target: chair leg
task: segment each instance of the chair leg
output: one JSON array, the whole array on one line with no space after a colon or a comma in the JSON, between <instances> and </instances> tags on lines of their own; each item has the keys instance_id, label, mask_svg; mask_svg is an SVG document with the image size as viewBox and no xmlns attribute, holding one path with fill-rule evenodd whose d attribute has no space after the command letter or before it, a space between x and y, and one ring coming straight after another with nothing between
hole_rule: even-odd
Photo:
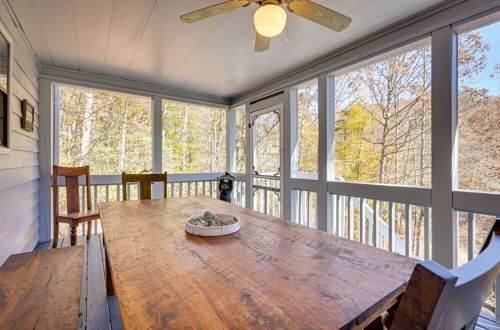
<instances>
[{"instance_id":1,"label":"chair leg","mask_svg":"<svg viewBox=\"0 0 500 330\"><path fill-rule=\"evenodd\" d=\"M78 223L73 223L70 225L71 229L71 246L73 246L77 244L77 233Z\"/></svg>"},{"instance_id":2,"label":"chair leg","mask_svg":"<svg viewBox=\"0 0 500 330\"><path fill-rule=\"evenodd\" d=\"M91 236L92 228L92 222L94 221L88 221L87 237L87 240L90 240Z\"/></svg>"},{"instance_id":3,"label":"chair leg","mask_svg":"<svg viewBox=\"0 0 500 330\"><path fill-rule=\"evenodd\" d=\"M53 240L53 248L57 248L59 232L59 222L55 221L54 222Z\"/></svg>"}]
</instances>

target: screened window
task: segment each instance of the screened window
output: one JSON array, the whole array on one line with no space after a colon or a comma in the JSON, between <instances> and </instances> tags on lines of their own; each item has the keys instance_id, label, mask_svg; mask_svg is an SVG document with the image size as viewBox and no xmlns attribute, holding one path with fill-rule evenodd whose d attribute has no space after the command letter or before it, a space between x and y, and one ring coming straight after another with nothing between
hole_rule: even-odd
<instances>
[{"instance_id":1,"label":"screened window","mask_svg":"<svg viewBox=\"0 0 500 330\"><path fill-rule=\"evenodd\" d=\"M317 80L313 80L295 87L296 99L296 116L297 120L296 139L296 145L294 155L294 167L296 174L316 174L318 171L318 85Z\"/></svg>"},{"instance_id":2,"label":"screened window","mask_svg":"<svg viewBox=\"0 0 500 330\"><path fill-rule=\"evenodd\" d=\"M235 149L236 147L235 154L235 171L238 173L246 173L246 129L245 120L246 116L245 111L245 107L243 106L235 109L236 119L236 142Z\"/></svg>"},{"instance_id":3,"label":"screened window","mask_svg":"<svg viewBox=\"0 0 500 330\"><path fill-rule=\"evenodd\" d=\"M458 37L458 72L459 76L458 107L459 162L458 167L458 187L463 189L500 192L500 21L469 31L460 33Z\"/></svg>"},{"instance_id":4,"label":"screened window","mask_svg":"<svg viewBox=\"0 0 500 330\"><path fill-rule=\"evenodd\" d=\"M55 86L55 93L59 100L60 113L59 124L59 161L61 166L79 166L90 165L91 174L118 174L123 171L136 173L152 170L151 98L126 94L68 86Z\"/></svg>"},{"instance_id":5,"label":"screened window","mask_svg":"<svg viewBox=\"0 0 500 330\"><path fill-rule=\"evenodd\" d=\"M335 175L343 180L356 182L379 183L419 186L431 186L431 49L427 41L421 41L417 44L413 44L349 68L335 74L335 148L336 152Z\"/></svg>"},{"instance_id":6,"label":"screened window","mask_svg":"<svg viewBox=\"0 0 500 330\"><path fill-rule=\"evenodd\" d=\"M219 172L225 171L226 161L226 114L225 110L218 109L178 102L163 100L162 133L163 141L162 145L163 159L163 169L170 173L196 173Z\"/></svg>"}]
</instances>

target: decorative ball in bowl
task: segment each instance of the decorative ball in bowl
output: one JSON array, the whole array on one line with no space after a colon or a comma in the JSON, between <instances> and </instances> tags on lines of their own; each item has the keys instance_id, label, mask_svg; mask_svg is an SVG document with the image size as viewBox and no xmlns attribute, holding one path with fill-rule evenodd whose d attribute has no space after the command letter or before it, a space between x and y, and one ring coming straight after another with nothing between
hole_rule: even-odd
<instances>
[{"instance_id":1,"label":"decorative ball in bowl","mask_svg":"<svg viewBox=\"0 0 500 330\"><path fill-rule=\"evenodd\" d=\"M231 215L212 213L208 211L203 214L196 216L192 216L188 218L185 224L185 231L192 235L203 236L221 236L231 234L240 230L241 224L239 217Z\"/></svg>"}]
</instances>

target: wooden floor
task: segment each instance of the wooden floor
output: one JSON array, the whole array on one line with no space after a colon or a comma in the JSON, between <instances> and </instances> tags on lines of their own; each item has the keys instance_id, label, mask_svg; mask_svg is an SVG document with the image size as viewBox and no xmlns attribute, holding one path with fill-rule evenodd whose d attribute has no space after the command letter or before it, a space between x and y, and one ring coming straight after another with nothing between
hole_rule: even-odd
<instances>
[{"instance_id":1,"label":"wooden floor","mask_svg":"<svg viewBox=\"0 0 500 330\"><path fill-rule=\"evenodd\" d=\"M88 241L82 236L78 237L78 245L85 245L84 264L82 278L82 284L79 322L78 329L114 329L122 329L120 319L116 305L115 296L109 297L106 294L105 280L104 247L102 243L102 234L93 234L91 239ZM500 321L491 315L482 313L477 323L475 330L500 330ZM35 250L40 250L52 248L52 242L47 242L38 244ZM58 243L58 247L70 246L70 242L69 238L61 238Z\"/></svg>"},{"instance_id":2,"label":"wooden floor","mask_svg":"<svg viewBox=\"0 0 500 330\"><path fill-rule=\"evenodd\" d=\"M84 245L85 247L80 306L80 311L78 323L78 329L114 329L122 329L114 296L110 297L106 296L104 253L104 248L101 234L93 234L89 242L82 236L78 237L78 245ZM52 242L47 242L38 244L35 250L40 250L52 248ZM61 238L58 243L58 247L70 246L70 238Z\"/></svg>"}]
</instances>

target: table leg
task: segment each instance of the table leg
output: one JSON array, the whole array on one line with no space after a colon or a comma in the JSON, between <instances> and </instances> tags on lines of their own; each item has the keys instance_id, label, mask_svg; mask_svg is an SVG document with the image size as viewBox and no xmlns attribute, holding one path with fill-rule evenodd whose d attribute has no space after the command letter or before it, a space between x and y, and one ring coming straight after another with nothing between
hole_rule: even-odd
<instances>
[{"instance_id":1,"label":"table leg","mask_svg":"<svg viewBox=\"0 0 500 330\"><path fill-rule=\"evenodd\" d=\"M107 250L107 248L104 243L105 252L105 257L106 277L106 287L107 295L110 296L114 295L114 289L111 276L111 271L109 263L109 258ZM103 241L104 242L104 238Z\"/></svg>"}]
</instances>

